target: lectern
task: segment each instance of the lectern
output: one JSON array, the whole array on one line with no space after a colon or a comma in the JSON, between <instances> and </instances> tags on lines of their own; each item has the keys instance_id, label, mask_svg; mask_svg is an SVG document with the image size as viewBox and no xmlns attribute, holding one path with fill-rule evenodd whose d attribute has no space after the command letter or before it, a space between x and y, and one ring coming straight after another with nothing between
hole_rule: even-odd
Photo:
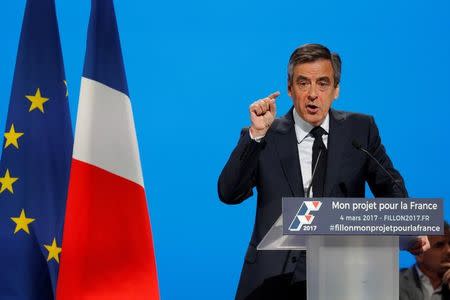
<instances>
[{"instance_id":1,"label":"lectern","mask_svg":"<svg viewBox=\"0 0 450 300\"><path fill-rule=\"evenodd\" d=\"M258 246L257 250L307 250L307 300L349 300L353 299L376 300L399 300L399 249L405 249L416 240L416 236L424 234L398 236L404 234L412 234L407 232L401 232L397 235L388 232L384 234L356 235L352 232L346 234L341 232L329 232L325 235L318 235L311 231L311 226L330 226L323 219L330 218L314 211L315 216L311 213L309 220L308 230L299 234L289 235L283 234L283 214L287 214L284 203L290 199L283 199L283 213L269 231ZM370 214L378 218L386 219L386 215L393 216L395 212L377 212ZM358 212L354 212L350 219L349 214L331 217L343 220L354 220ZM441 214L431 214L431 219L443 225L442 211ZM301 208L296 211L290 213L301 220ZM336 199L320 198L321 203L327 203ZM377 224L388 223L379 219ZM295 198L300 201L312 198ZM361 215L370 216L367 211ZM372 222L362 224L374 224ZM440 234L440 231L433 234Z\"/></svg>"}]
</instances>

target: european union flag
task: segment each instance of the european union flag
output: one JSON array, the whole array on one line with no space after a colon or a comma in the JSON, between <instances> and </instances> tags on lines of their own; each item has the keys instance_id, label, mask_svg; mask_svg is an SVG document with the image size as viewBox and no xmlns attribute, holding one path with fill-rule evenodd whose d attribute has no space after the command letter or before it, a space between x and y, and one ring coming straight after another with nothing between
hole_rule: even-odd
<instances>
[{"instance_id":1,"label":"european union flag","mask_svg":"<svg viewBox=\"0 0 450 300\"><path fill-rule=\"evenodd\" d=\"M65 205L72 153L73 139L62 56L60 44L54 0L28 0L26 5L16 63L0 165L0 299L53 299L55 291L60 258Z\"/></svg>"}]
</instances>

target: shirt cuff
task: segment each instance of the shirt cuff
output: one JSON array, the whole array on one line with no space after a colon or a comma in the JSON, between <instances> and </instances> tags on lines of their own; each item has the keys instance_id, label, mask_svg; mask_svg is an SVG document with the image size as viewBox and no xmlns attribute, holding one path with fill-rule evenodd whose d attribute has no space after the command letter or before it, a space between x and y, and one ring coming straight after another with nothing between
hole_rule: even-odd
<instances>
[{"instance_id":1,"label":"shirt cuff","mask_svg":"<svg viewBox=\"0 0 450 300\"><path fill-rule=\"evenodd\" d=\"M266 135L259 136L255 136L255 138L252 134L250 128L249 130L249 134L251 139L258 143L262 142L261 141L265 136Z\"/></svg>"}]
</instances>

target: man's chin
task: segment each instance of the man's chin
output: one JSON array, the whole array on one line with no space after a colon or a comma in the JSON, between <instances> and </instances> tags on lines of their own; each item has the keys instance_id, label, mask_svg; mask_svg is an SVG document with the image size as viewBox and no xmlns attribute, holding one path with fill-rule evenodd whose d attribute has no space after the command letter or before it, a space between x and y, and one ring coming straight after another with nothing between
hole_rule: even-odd
<instances>
[{"instance_id":1,"label":"man's chin","mask_svg":"<svg viewBox=\"0 0 450 300\"><path fill-rule=\"evenodd\" d=\"M307 114L304 119L305 119L305 121L314 126L318 126L321 125L325 118L325 117L322 116L318 114Z\"/></svg>"}]
</instances>

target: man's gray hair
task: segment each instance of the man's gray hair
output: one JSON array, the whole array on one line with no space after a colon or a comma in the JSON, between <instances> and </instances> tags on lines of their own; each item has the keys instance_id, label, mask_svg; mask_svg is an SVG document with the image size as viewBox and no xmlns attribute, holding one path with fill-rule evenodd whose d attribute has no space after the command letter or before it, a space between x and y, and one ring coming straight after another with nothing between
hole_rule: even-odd
<instances>
[{"instance_id":1,"label":"man's gray hair","mask_svg":"<svg viewBox=\"0 0 450 300\"><path fill-rule=\"evenodd\" d=\"M330 59L334 73L334 85L336 88L340 81L341 71L341 59L337 53L331 53L329 49L323 45L317 44L306 44L296 49L291 55L288 66L288 84L291 85L293 78L293 74L295 66L299 64L313 62L324 59L329 61Z\"/></svg>"}]
</instances>

